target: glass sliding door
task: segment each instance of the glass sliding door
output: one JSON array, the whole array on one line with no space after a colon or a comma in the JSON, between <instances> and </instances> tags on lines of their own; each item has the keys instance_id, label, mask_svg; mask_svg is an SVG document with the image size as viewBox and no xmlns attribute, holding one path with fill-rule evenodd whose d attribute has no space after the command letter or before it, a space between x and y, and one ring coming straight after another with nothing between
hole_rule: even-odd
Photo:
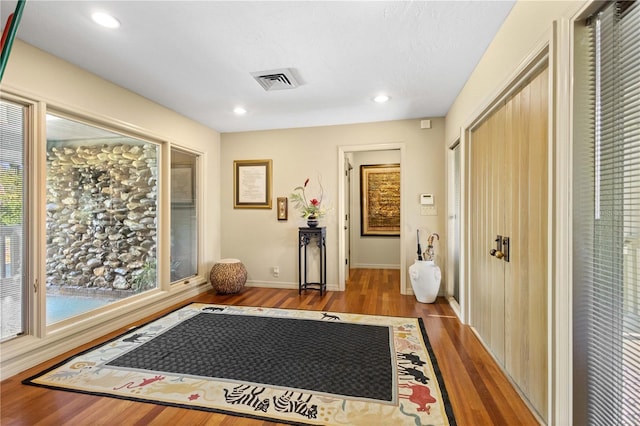
<instances>
[{"instance_id":1,"label":"glass sliding door","mask_svg":"<svg viewBox=\"0 0 640 426\"><path fill-rule=\"evenodd\" d=\"M574 270L574 424L612 425L640 424L640 151L640 31L640 4L636 2L607 2L600 11L576 27L576 89L574 134Z\"/></svg>"},{"instance_id":2,"label":"glass sliding door","mask_svg":"<svg viewBox=\"0 0 640 426\"><path fill-rule=\"evenodd\" d=\"M1 100L0 105L0 315L0 340L4 341L25 333L28 297L27 288L27 260L25 247L27 242L26 199L25 149L26 143L25 127L26 107L18 104Z\"/></svg>"},{"instance_id":3,"label":"glass sliding door","mask_svg":"<svg viewBox=\"0 0 640 426\"><path fill-rule=\"evenodd\" d=\"M46 187L46 312L48 325L157 287L156 263L158 194L157 187L159 145L54 114L47 114Z\"/></svg>"},{"instance_id":4,"label":"glass sliding door","mask_svg":"<svg viewBox=\"0 0 640 426\"><path fill-rule=\"evenodd\" d=\"M171 282L180 281L198 274L198 234L197 171L198 159L197 155L177 149L171 149L171 261L170 276Z\"/></svg>"}]
</instances>

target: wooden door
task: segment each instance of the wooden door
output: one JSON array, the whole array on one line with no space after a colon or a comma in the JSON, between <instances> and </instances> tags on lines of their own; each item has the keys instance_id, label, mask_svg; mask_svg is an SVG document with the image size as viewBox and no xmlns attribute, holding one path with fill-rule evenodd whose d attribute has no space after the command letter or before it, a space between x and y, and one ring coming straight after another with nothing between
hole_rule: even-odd
<instances>
[{"instance_id":1,"label":"wooden door","mask_svg":"<svg viewBox=\"0 0 640 426\"><path fill-rule=\"evenodd\" d=\"M510 238L511 246L510 261L505 264L505 302L507 307L505 321L505 368L543 418L547 417L547 334L547 280L548 262L547 258L548 238L548 67L531 79L524 87L508 100L506 108L507 159L513 164L506 182L508 212L505 216L504 231Z\"/></svg>"},{"instance_id":2,"label":"wooden door","mask_svg":"<svg viewBox=\"0 0 640 426\"><path fill-rule=\"evenodd\" d=\"M542 418L547 417L547 292L548 172L548 72L547 67L523 83L522 87L495 109L470 135L470 190L470 272L472 323L481 338ZM490 255L490 250L497 247L495 240L498 235L509 238L510 245L509 262Z\"/></svg>"},{"instance_id":3,"label":"wooden door","mask_svg":"<svg viewBox=\"0 0 640 426\"><path fill-rule=\"evenodd\" d=\"M500 232L503 221L503 191L493 190L500 187L504 172L502 165L500 142L504 140L504 109L499 109L489 116L483 124L471 133L471 166L472 170L471 191L471 229L473 237L471 241L472 249L471 257L472 307L472 320L474 326L500 363L504 363L504 321L505 317L504 288L504 266L488 254L495 245L494 240Z\"/></svg>"}]
</instances>

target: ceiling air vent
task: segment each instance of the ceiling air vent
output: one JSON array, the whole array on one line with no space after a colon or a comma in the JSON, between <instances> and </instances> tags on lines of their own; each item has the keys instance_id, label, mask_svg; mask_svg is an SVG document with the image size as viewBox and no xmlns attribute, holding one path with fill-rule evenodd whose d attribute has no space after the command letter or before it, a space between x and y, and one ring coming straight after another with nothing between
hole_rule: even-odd
<instances>
[{"instance_id":1,"label":"ceiling air vent","mask_svg":"<svg viewBox=\"0 0 640 426\"><path fill-rule=\"evenodd\" d=\"M267 91L292 89L297 88L299 84L294 77L292 71L289 69L277 69L279 70L274 70L258 72L252 72L251 74L258 83Z\"/></svg>"}]
</instances>

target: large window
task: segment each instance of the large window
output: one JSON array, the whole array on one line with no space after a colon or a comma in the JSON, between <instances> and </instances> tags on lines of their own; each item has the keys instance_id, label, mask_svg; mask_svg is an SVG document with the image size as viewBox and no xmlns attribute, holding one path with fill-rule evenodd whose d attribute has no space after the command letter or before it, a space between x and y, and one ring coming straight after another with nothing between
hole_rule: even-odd
<instances>
[{"instance_id":1,"label":"large window","mask_svg":"<svg viewBox=\"0 0 640 426\"><path fill-rule=\"evenodd\" d=\"M47 114L46 185L46 302L47 324L51 324L125 298L157 287L158 179L158 145L153 143L52 114Z\"/></svg>"},{"instance_id":2,"label":"large window","mask_svg":"<svg viewBox=\"0 0 640 426\"><path fill-rule=\"evenodd\" d=\"M159 289L178 291L186 287L169 284L201 284L201 261L199 180L200 154L186 148L168 148L169 144L119 127L96 123L51 109L44 115L46 122L38 122L40 108L47 106L4 93L0 103L0 341L31 335L45 336L49 332L89 318L96 312L105 313L125 305L119 301L132 297L131 303L145 298L137 295ZM170 163L162 161L161 153L170 157ZM42 142L37 138L44 130Z\"/></svg>"},{"instance_id":3,"label":"large window","mask_svg":"<svg viewBox=\"0 0 640 426\"><path fill-rule=\"evenodd\" d=\"M613 425L640 424L640 30L640 3L622 1L608 3L582 27L576 27L576 97L573 104L576 111L574 154L574 351L574 424Z\"/></svg>"},{"instance_id":4,"label":"large window","mask_svg":"<svg viewBox=\"0 0 640 426\"><path fill-rule=\"evenodd\" d=\"M25 156L25 106L0 100L0 305L0 340L5 340L22 334L25 330L24 312L27 301L26 284L27 260L25 255L26 235L26 211L25 207L26 193Z\"/></svg>"}]
</instances>

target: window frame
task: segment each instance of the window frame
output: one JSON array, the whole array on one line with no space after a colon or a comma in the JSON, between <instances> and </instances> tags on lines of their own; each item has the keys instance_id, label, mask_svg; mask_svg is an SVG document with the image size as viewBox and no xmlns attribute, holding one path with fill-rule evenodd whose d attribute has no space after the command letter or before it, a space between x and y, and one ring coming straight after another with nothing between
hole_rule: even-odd
<instances>
[{"instance_id":1,"label":"window frame","mask_svg":"<svg viewBox=\"0 0 640 426\"><path fill-rule=\"evenodd\" d=\"M22 259L23 280L22 285L23 296L21 313L23 324L22 333L4 341L3 344L21 339L26 336L41 336L41 329L37 326L38 318L34 308L35 298L33 289L37 291L39 285L37 275L38 256L34 247L38 247L39 240L36 223L38 202L33 195L37 193L38 183L38 174L37 167L32 166L36 157L35 140L37 134L36 119L40 105L36 102L24 97L2 91L0 95L0 100L22 106L24 110L23 135L23 171L24 175L23 188L23 226Z\"/></svg>"},{"instance_id":2,"label":"window frame","mask_svg":"<svg viewBox=\"0 0 640 426\"><path fill-rule=\"evenodd\" d=\"M197 239L196 248L196 274L172 281L170 270L167 272L169 278L170 286L174 287L181 284L186 285L190 284L194 279L203 278L203 274L205 274L203 262L203 241L202 237L203 225L202 221L204 209L203 209L202 172L202 158L204 153L174 143L168 148L169 156L169 169L168 173L171 173L172 159L173 150L186 154L195 156L195 169L193 172L193 190L195 203L196 223L196 235ZM171 196L169 196L169 205L168 216L169 228L171 227L171 216L172 212L171 203ZM171 259L171 248L169 244L169 259ZM171 240L171 229L169 229L169 241ZM170 262L166 262L170 268Z\"/></svg>"},{"instance_id":3,"label":"window frame","mask_svg":"<svg viewBox=\"0 0 640 426\"><path fill-rule=\"evenodd\" d=\"M163 210L163 197L161 193L163 175L162 170L163 158L167 157L168 142L112 120L101 119L90 115L77 113L51 104L46 104L44 108L41 147L42 151L41 158L42 188L46 188L47 169L46 162L47 148L46 115L50 114L62 118L138 140L156 145L158 149L157 165L158 173L157 184L158 188L156 240L156 288L137 294L128 297L109 304L63 320L52 324L46 324L46 242L46 214L42 214L41 223L43 231L43 254L41 266L42 272L39 281L43 290L39 292L39 324L46 334L54 334L62 330L66 330L78 323L83 323L94 318L106 316L117 311L124 306L148 299L148 297L168 291L170 287L164 278L168 272L168 266L161 259L164 254L163 243L166 225L164 223L166 219ZM42 189L40 197L43 201L43 208L46 204L46 190Z\"/></svg>"}]
</instances>

